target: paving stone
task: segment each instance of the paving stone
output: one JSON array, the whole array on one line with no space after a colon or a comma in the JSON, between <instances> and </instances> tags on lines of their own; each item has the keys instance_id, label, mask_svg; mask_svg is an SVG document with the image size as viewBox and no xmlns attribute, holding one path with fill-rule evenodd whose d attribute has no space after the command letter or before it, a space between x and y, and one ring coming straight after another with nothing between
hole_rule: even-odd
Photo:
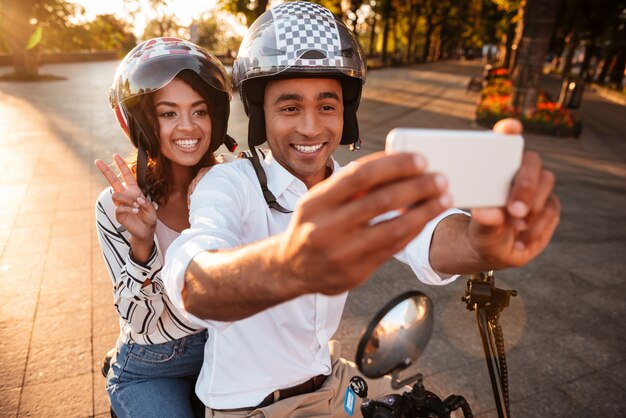
<instances>
[{"instance_id":1,"label":"paving stone","mask_svg":"<svg viewBox=\"0 0 626 418\"><path fill-rule=\"evenodd\" d=\"M32 322L29 320L16 320L8 321L2 320L0 323L0 365L3 373L3 377L0 381L0 390L6 390L22 387L28 352L32 327Z\"/></svg>"},{"instance_id":2,"label":"paving stone","mask_svg":"<svg viewBox=\"0 0 626 418\"><path fill-rule=\"evenodd\" d=\"M474 347L469 350L459 350L459 347L451 344L446 335L438 332L435 332L422 355L417 360L416 368L426 376L460 368L469 362L476 361L476 356L471 355L475 353ZM478 334L475 339L478 341Z\"/></svg>"},{"instance_id":3,"label":"paving stone","mask_svg":"<svg viewBox=\"0 0 626 418\"><path fill-rule=\"evenodd\" d=\"M98 336L98 337L110 335L114 335L113 342L119 333L119 327L118 316L113 305L112 299L108 307L101 307L93 310L93 333L94 337Z\"/></svg>"},{"instance_id":4,"label":"paving stone","mask_svg":"<svg viewBox=\"0 0 626 418\"><path fill-rule=\"evenodd\" d=\"M39 308L48 315L52 315L60 313L71 312L77 315L91 315L91 294L92 290L86 283L82 285L78 283L72 287L51 287L53 286L42 287L39 297Z\"/></svg>"},{"instance_id":5,"label":"paving stone","mask_svg":"<svg viewBox=\"0 0 626 418\"><path fill-rule=\"evenodd\" d=\"M610 317L616 321L621 321L626 315L626 299L615 293L612 288L610 288L595 291L583 296L581 300L597 308L602 314Z\"/></svg>"},{"instance_id":6,"label":"paving stone","mask_svg":"<svg viewBox=\"0 0 626 418\"><path fill-rule=\"evenodd\" d=\"M30 285L40 286L47 256L45 253L33 254L29 254L21 251L18 255L5 252L0 259L0 279L6 286L32 286Z\"/></svg>"},{"instance_id":7,"label":"paving stone","mask_svg":"<svg viewBox=\"0 0 626 418\"><path fill-rule=\"evenodd\" d=\"M0 416L7 418L13 418L17 417L17 413L19 402L21 387L16 387L11 389L0 389Z\"/></svg>"},{"instance_id":8,"label":"paving stone","mask_svg":"<svg viewBox=\"0 0 626 418\"><path fill-rule=\"evenodd\" d=\"M612 364L605 368L598 371L599 375L605 376L612 380L615 383L616 387L615 391L618 391L617 387L621 388L621 390L626 391L626 362L619 362L621 363Z\"/></svg>"},{"instance_id":9,"label":"paving stone","mask_svg":"<svg viewBox=\"0 0 626 418\"><path fill-rule=\"evenodd\" d=\"M557 343L558 337L544 342L514 349L507 353L507 362L509 373L509 386L512 400L523 399L549 389L562 382L567 382L590 373L594 370L577 358L569 347L561 348Z\"/></svg>"},{"instance_id":10,"label":"paving stone","mask_svg":"<svg viewBox=\"0 0 626 418\"><path fill-rule=\"evenodd\" d=\"M47 382L51 382L70 377L86 374L90 374L92 370L92 344L89 338L68 340L58 343L34 344L29 354L25 377L25 385L32 385Z\"/></svg>"},{"instance_id":11,"label":"paving stone","mask_svg":"<svg viewBox=\"0 0 626 418\"><path fill-rule=\"evenodd\" d=\"M23 185L3 184L3 195L0 201L0 216L5 217L15 215L18 211L21 203L26 193L27 186Z\"/></svg>"},{"instance_id":12,"label":"paving stone","mask_svg":"<svg viewBox=\"0 0 626 418\"><path fill-rule=\"evenodd\" d=\"M615 390L615 382L601 373L594 373L589 375L583 376L568 383L559 386L559 389L568 394L574 404L592 412L592 416L605 417L623 417L624 413L624 406L626 403L626 393L622 390Z\"/></svg>"},{"instance_id":13,"label":"paving stone","mask_svg":"<svg viewBox=\"0 0 626 418\"><path fill-rule=\"evenodd\" d=\"M95 225L95 216L93 208L93 201L89 202L91 205L81 208L76 207L82 202L89 200L89 194L87 190L82 193L87 196L79 199L74 198L60 194L59 199L62 200L57 207L59 208L54 215L54 220L51 235L53 238L67 235L74 236L78 234L82 234L93 225Z\"/></svg>"},{"instance_id":14,"label":"paving stone","mask_svg":"<svg viewBox=\"0 0 626 418\"><path fill-rule=\"evenodd\" d=\"M561 345L570 347L578 358L595 369L602 369L608 367L612 364L618 364L626 360L626 334L623 328L616 324L608 321L603 324L580 330L565 337L559 339L557 343Z\"/></svg>"},{"instance_id":15,"label":"paving stone","mask_svg":"<svg viewBox=\"0 0 626 418\"><path fill-rule=\"evenodd\" d=\"M50 228L36 231L36 235L33 230L29 228L14 228L12 231L2 256L4 257L12 258L18 256L31 256L47 252L49 243Z\"/></svg>"},{"instance_id":16,"label":"paving stone","mask_svg":"<svg viewBox=\"0 0 626 418\"><path fill-rule=\"evenodd\" d=\"M94 401L94 412L96 415L102 413L108 414L110 403L105 387L105 379L101 374L102 361L105 355L110 349L114 347L119 331L114 334L103 335L99 334L94 331L93 349L94 353L93 363L94 377L93 385Z\"/></svg>"},{"instance_id":17,"label":"paving stone","mask_svg":"<svg viewBox=\"0 0 626 418\"><path fill-rule=\"evenodd\" d=\"M93 415L93 395L91 390L88 389L92 387L92 374L88 373L78 376L63 378L56 381L24 386L19 412L19 416L33 416L42 417L46 416L67 417L87 417Z\"/></svg>"},{"instance_id":18,"label":"paving stone","mask_svg":"<svg viewBox=\"0 0 626 418\"><path fill-rule=\"evenodd\" d=\"M32 181L31 181L26 195L20 207L20 213L26 214L26 213L35 215L40 213L43 210L53 212L55 208L54 204L57 193L58 195L59 185L54 181L59 182L59 178L49 177L44 177L48 180L48 184L38 184Z\"/></svg>"},{"instance_id":19,"label":"paving stone","mask_svg":"<svg viewBox=\"0 0 626 418\"><path fill-rule=\"evenodd\" d=\"M556 388L552 388L536 395L515 403L511 407L511 416L530 417L550 417L557 418L586 417L599 416L593 411L588 409L583 405L576 404L571 397L561 390Z\"/></svg>"},{"instance_id":20,"label":"paving stone","mask_svg":"<svg viewBox=\"0 0 626 418\"><path fill-rule=\"evenodd\" d=\"M42 275L42 281L41 283L42 291L49 288L53 290L58 289L72 289L74 286L79 287L89 287L91 282L90 271L90 266L83 262L78 263L74 261L73 265L68 265L61 268L55 268L47 265Z\"/></svg>"},{"instance_id":21,"label":"paving stone","mask_svg":"<svg viewBox=\"0 0 626 418\"><path fill-rule=\"evenodd\" d=\"M12 228L21 229L27 228L31 231L49 231L53 225L54 213L50 212L43 212L43 211L36 215L32 213L18 213Z\"/></svg>"},{"instance_id":22,"label":"paving stone","mask_svg":"<svg viewBox=\"0 0 626 418\"><path fill-rule=\"evenodd\" d=\"M89 254L88 250L90 247L90 235L84 234L78 234L55 237L54 244L50 246L46 267L53 270L62 269L66 269L76 265L83 266L88 266L89 258L85 257L81 258L76 257L77 254Z\"/></svg>"},{"instance_id":23,"label":"paving stone","mask_svg":"<svg viewBox=\"0 0 626 418\"><path fill-rule=\"evenodd\" d=\"M47 315L44 311L37 314L34 324L32 342L32 346L36 347L40 345L54 344L73 339L77 336L91 336L91 315L79 315L75 312L67 312L51 315Z\"/></svg>"},{"instance_id":24,"label":"paving stone","mask_svg":"<svg viewBox=\"0 0 626 418\"><path fill-rule=\"evenodd\" d=\"M28 293L15 296L11 299L11 303L0 304L0 317L4 321L12 321L28 319L32 320L34 316L37 305L37 292L32 293Z\"/></svg>"},{"instance_id":25,"label":"paving stone","mask_svg":"<svg viewBox=\"0 0 626 418\"><path fill-rule=\"evenodd\" d=\"M103 277L102 280L96 280L92 286L92 303L95 308L109 310L114 310L113 305L114 301L113 294L113 288L108 278Z\"/></svg>"}]
</instances>

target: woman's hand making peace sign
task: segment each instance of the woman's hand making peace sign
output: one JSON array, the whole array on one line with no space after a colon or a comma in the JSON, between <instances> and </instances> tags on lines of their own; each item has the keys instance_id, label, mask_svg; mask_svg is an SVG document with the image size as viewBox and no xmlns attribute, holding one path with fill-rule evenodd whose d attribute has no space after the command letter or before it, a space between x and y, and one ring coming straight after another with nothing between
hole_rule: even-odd
<instances>
[{"instance_id":1,"label":"woman's hand making peace sign","mask_svg":"<svg viewBox=\"0 0 626 418\"><path fill-rule=\"evenodd\" d=\"M117 220L131 235L132 256L135 261L142 262L147 261L152 251L157 219L157 209L142 193L131 170L119 154L114 154L113 158L123 178L123 183L103 160L96 160L95 164L105 177L113 189L112 198L116 207L115 216Z\"/></svg>"}]
</instances>

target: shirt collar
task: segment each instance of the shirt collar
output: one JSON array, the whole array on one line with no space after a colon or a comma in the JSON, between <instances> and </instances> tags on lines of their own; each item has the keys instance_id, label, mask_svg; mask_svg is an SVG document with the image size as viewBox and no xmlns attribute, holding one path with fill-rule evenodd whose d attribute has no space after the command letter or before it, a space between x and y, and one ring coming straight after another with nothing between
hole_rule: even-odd
<instances>
[{"instance_id":1,"label":"shirt collar","mask_svg":"<svg viewBox=\"0 0 626 418\"><path fill-rule=\"evenodd\" d=\"M268 186L273 195L277 198L285 192L290 187L297 191L301 191L303 195L307 190L306 185L299 179L292 174L275 159L270 150L262 162L262 164L267 176ZM331 156L327 162L327 166L331 167L333 174L339 170L340 166Z\"/></svg>"}]
</instances>

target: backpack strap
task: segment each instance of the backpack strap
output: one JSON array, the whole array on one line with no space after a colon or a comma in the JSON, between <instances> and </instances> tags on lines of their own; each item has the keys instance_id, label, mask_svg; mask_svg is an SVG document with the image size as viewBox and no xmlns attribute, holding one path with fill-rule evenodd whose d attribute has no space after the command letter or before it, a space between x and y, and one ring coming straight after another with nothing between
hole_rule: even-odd
<instances>
[{"instance_id":1,"label":"backpack strap","mask_svg":"<svg viewBox=\"0 0 626 418\"><path fill-rule=\"evenodd\" d=\"M267 204L270 208L282 213L288 214L293 212L283 207L277 202L275 197L267 186L267 179L266 174L261 164L259 157L259 151L253 147L249 150L239 153L238 157L247 159L251 162L258 180L261 187L264 198ZM266 155L266 151L260 149L260 152L264 159Z\"/></svg>"}]
</instances>

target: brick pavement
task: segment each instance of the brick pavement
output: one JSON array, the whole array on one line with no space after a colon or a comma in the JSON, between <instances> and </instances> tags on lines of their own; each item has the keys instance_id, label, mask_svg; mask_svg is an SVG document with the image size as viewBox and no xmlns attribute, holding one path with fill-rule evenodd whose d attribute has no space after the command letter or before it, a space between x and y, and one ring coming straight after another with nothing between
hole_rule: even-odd
<instances>
[{"instance_id":1,"label":"brick pavement","mask_svg":"<svg viewBox=\"0 0 626 418\"><path fill-rule=\"evenodd\" d=\"M65 81L38 83L0 83L0 294L3 298L0 311L0 417L45 416L83 417L108 415L108 403L99 371L102 356L114 343L119 326L111 303L110 283L102 262L94 229L93 204L105 184L93 166L92 160L131 150L108 109L107 90L117 62L47 65L42 72L68 77ZM626 160L625 107L613 104L588 91L584 98L585 130L580 140L562 140L528 135L528 146L541 152L548 165L558 173L557 191L564 204L561 226L546 254L527 267L502 273L498 284L521 291L503 317L509 355L513 416L621 416L626 403L626 327L622 318L626 314L625 253ZM473 318L458 301L464 286L463 280L442 288L424 288L410 279L405 267L392 261L375 274L371 281L351 294L337 337L344 343L344 356L352 357L360 329L383 303L406 288L421 288L433 298L437 315L435 335L417 367L426 375L426 386L445 396L453 392L466 396L479 417L496 416ZM447 62L371 72L360 113L365 153L380 149L387 131L394 126L476 128L471 120L477 94L464 92L468 77L481 73L478 62ZM234 100L230 132L242 142L247 128L239 100ZM336 156L344 163L354 155L342 149Z\"/></svg>"}]
</instances>

